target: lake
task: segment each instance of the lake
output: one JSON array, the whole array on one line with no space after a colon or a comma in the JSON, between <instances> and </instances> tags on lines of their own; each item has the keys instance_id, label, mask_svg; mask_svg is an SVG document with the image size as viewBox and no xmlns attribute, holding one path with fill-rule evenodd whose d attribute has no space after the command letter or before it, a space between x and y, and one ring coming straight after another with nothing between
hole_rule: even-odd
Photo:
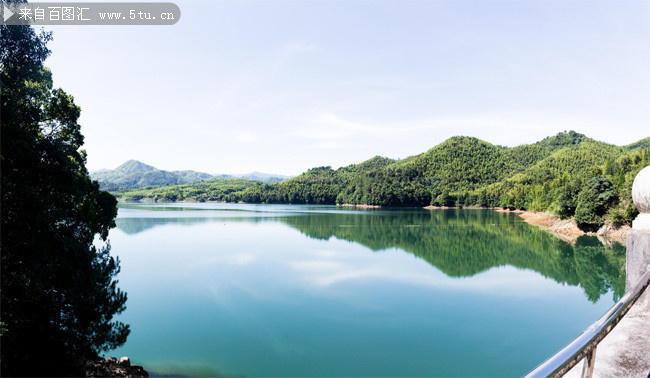
<instances>
[{"instance_id":1,"label":"lake","mask_svg":"<svg viewBox=\"0 0 650 378\"><path fill-rule=\"evenodd\" d=\"M625 247L617 243L601 243L596 237L582 237L568 243L522 221L518 216L486 210L354 209L331 206L180 203L176 204L120 204L116 228L110 232L111 253L121 259L120 288L128 293L127 310L117 318L131 326L132 332L124 346L106 355L131 357L132 363L143 365L152 375L229 376L522 376L573 339L604 312L625 292Z\"/></svg>"}]
</instances>

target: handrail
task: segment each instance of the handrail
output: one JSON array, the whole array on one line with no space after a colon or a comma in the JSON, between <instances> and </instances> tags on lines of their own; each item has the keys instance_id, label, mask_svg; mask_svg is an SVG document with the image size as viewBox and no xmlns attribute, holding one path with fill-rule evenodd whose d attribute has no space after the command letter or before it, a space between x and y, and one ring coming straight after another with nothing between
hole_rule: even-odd
<instances>
[{"instance_id":1,"label":"handrail","mask_svg":"<svg viewBox=\"0 0 650 378\"><path fill-rule=\"evenodd\" d=\"M614 327L628 311L650 284L650 265L646 270L633 289L627 293L612 307L602 316L572 341L563 348L532 371L526 375L526 378L539 377L561 377L584 358L587 357L585 368L585 372L589 370L593 371L593 365L595 354L596 346Z\"/></svg>"}]
</instances>

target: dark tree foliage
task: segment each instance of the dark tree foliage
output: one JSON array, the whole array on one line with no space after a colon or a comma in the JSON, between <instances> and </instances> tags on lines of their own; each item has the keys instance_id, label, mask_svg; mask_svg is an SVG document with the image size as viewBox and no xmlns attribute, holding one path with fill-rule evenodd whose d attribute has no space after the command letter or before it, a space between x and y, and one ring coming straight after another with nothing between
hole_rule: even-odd
<instances>
[{"instance_id":1,"label":"dark tree foliage","mask_svg":"<svg viewBox=\"0 0 650 378\"><path fill-rule=\"evenodd\" d=\"M603 225L604 221L603 217L610 207L615 204L618 198L615 185L606 177L601 175L588 180L583 188L580 192L577 199L577 204L575 212L575 219L579 227L585 230L592 231Z\"/></svg>"},{"instance_id":2,"label":"dark tree foliage","mask_svg":"<svg viewBox=\"0 0 650 378\"><path fill-rule=\"evenodd\" d=\"M563 218L567 218L573 216L578 202L578 196L580 192L582 185L582 181L579 179L574 179L569 181L565 186L559 189L557 199L557 215Z\"/></svg>"},{"instance_id":3,"label":"dark tree foliage","mask_svg":"<svg viewBox=\"0 0 650 378\"><path fill-rule=\"evenodd\" d=\"M94 247L94 238L98 234L105 242L110 228L115 226L116 200L89 178L85 165L85 152L78 150L84 141L77 120L80 113L71 96L59 89L53 89L51 72L42 66L49 52L46 44L52 37L44 32L38 36L30 26L4 26L0 27L0 90L2 111L1 166L1 277L2 375L12 376L21 375L38 376L81 375L84 361L97 356L98 352L114 348L124 343L129 332L128 326L112 320L112 316L125 310L126 294L117 289L114 277L119 271L119 263L109 255L109 247Z\"/></svg>"},{"instance_id":4,"label":"dark tree foliage","mask_svg":"<svg viewBox=\"0 0 650 378\"><path fill-rule=\"evenodd\" d=\"M582 142L587 139L585 135L576 132L572 130L568 131L565 131L554 136L546 138L538 143L540 145L550 146L557 147L563 147L580 144Z\"/></svg>"}]
</instances>

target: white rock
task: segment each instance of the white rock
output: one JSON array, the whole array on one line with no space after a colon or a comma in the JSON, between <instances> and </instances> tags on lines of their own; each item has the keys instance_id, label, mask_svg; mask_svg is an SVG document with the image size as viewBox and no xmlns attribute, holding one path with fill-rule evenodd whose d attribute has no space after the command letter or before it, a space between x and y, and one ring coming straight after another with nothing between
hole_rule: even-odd
<instances>
[{"instance_id":1,"label":"white rock","mask_svg":"<svg viewBox=\"0 0 650 378\"><path fill-rule=\"evenodd\" d=\"M637 217L633 222L633 229L637 229L650 230L650 166L647 166L638 173L634 180L632 188L632 194L633 200L640 214Z\"/></svg>"},{"instance_id":2,"label":"white rock","mask_svg":"<svg viewBox=\"0 0 650 378\"><path fill-rule=\"evenodd\" d=\"M120 364L125 365L130 365L130 359L127 357L121 357L119 361Z\"/></svg>"}]
</instances>

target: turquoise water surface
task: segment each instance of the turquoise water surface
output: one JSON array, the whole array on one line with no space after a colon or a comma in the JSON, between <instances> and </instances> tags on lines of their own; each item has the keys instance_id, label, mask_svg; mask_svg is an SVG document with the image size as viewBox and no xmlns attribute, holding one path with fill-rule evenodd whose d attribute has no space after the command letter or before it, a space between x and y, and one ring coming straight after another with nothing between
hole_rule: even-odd
<instances>
[{"instance_id":1,"label":"turquoise water surface","mask_svg":"<svg viewBox=\"0 0 650 378\"><path fill-rule=\"evenodd\" d=\"M596 237L581 237L574 241L562 241L512 215L485 210L355 210L332 206L266 205L198 203L194 204L120 204L116 228L110 234L112 253L121 259L120 287L128 293L127 309L119 318L133 330L125 345L107 355L129 356L134 363L143 365L152 375L227 376L519 376L525 374L579 334L623 295L625 247L615 243L602 244Z\"/></svg>"}]
</instances>

